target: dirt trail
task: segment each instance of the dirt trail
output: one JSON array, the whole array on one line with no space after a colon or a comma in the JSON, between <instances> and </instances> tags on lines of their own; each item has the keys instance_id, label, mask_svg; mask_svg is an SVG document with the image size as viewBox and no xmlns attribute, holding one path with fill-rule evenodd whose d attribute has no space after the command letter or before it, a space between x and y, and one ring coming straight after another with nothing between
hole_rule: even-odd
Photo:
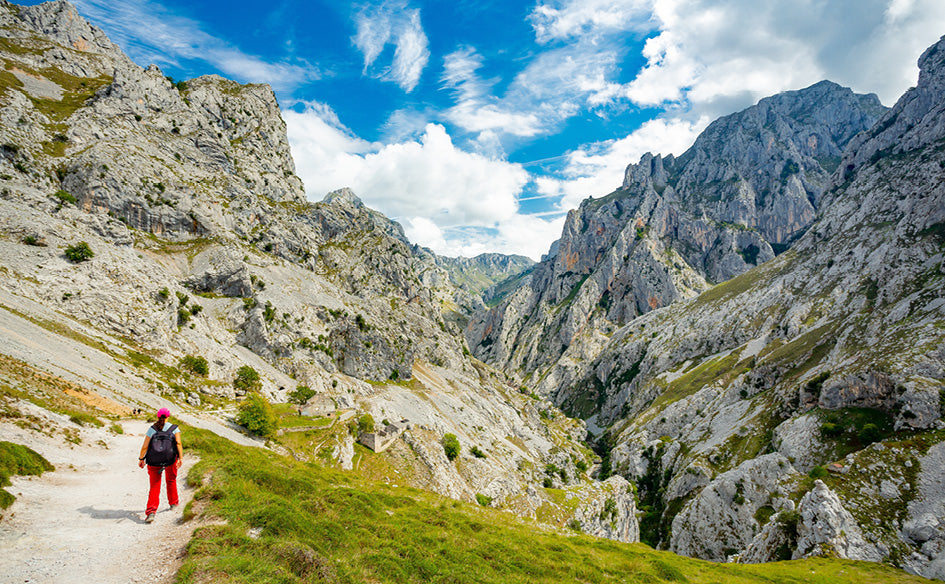
<instances>
[{"instance_id":1,"label":"dirt trail","mask_svg":"<svg viewBox=\"0 0 945 584\"><path fill-rule=\"evenodd\" d=\"M24 430L9 424L0 424L0 439L29 446L44 456L56 467L56 471L37 477L13 477L13 486L7 488L18 500L4 512L0 527L0 579L5 583L28 583L73 584L77 581L101 584L125 584L133 582L160 584L173 582L187 543L195 527L192 523L180 524L182 510L194 493L185 484L184 477L195 460L188 455L184 434L185 462L178 479L181 506L171 512L162 486L161 502L154 524L143 523L148 484L147 472L136 465L147 422L124 421L125 434L115 435L103 429L83 429L81 445L74 445L64 440L61 434L47 436Z\"/></svg>"}]
</instances>

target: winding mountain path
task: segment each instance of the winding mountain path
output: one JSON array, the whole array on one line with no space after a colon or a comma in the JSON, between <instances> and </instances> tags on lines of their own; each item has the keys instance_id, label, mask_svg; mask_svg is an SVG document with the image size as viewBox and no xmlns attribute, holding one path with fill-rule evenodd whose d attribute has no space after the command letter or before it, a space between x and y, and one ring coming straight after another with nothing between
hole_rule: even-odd
<instances>
[{"instance_id":1,"label":"winding mountain path","mask_svg":"<svg viewBox=\"0 0 945 584\"><path fill-rule=\"evenodd\" d=\"M178 479L181 506L171 512L162 486L161 504L153 524L144 524L144 511L148 486L147 471L138 467L137 460L147 423L135 420L121 422L126 433L119 435L100 429L83 429L80 434L83 442L75 446L58 433L48 436L24 430L10 424L0 424L0 438L29 446L47 458L57 469L38 477L13 477L13 486L6 488L17 497L15 503L4 512L0 525L0 579L6 583L73 584L78 581L102 584L124 584L138 582L161 584L173 582L187 543L195 527L193 523L181 524L182 509L194 494L184 478L194 460L187 455L185 434L185 462Z\"/></svg>"}]
</instances>

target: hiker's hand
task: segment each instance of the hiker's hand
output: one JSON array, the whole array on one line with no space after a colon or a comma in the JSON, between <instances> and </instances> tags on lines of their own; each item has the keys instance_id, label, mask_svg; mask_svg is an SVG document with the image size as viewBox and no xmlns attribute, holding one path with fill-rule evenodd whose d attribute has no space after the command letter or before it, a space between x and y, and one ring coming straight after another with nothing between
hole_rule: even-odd
<instances>
[{"instance_id":1,"label":"hiker's hand","mask_svg":"<svg viewBox=\"0 0 945 584\"><path fill-rule=\"evenodd\" d=\"M178 458L175 463L176 467L176 469L180 469L182 465L182 459L180 458Z\"/></svg>"},{"instance_id":2,"label":"hiker's hand","mask_svg":"<svg viewBox=\"0 0 945 584\"><path fill-rule=\"evenodd\" d=\"M139 460L139 468L142 468L142 470L145 466L145 461L143 460Z\"/></svg>"}]
</instances>

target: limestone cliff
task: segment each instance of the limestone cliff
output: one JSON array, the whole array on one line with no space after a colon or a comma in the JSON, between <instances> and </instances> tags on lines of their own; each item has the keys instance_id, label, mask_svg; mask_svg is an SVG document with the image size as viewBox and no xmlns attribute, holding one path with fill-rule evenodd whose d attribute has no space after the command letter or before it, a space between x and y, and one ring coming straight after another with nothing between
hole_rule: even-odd
<instances>
[{"instance_id":1,"label":"limestone cliff","mask_svg":"<svg viewBox=\"0 0 945 584\"><path fill-rule=\"evenodd\" d=\"M609 332L644 313L699 294L715 282L722 282L770 259L783 250L813 222L830 173L837 167L844 146L859 132L870 127L885 110L874 95L861 95L826 81L799 91L786 92L760 101L757 105L713 122L680 158L647 155L627 168L622 187L606 197L587 199L578 210L570 212L554 253L535 268L530 279L496 308L473 319L467 330L467 339L477 357L524 375L537 374L544 392L552 392L564 381L546 375L548 367L559 359L584 359L594 355Z\"/></svg>"}]
</instances>

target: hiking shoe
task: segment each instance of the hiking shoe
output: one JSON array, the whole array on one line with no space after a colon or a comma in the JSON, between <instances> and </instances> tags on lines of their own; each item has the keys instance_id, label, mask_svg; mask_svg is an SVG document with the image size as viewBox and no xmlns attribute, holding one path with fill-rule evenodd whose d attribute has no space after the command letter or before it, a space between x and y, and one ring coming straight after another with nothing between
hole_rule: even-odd
<instances>
[{"instance_id":1,"label":"hiking shoe","mask_svg":"<svg viewBox=\"0 0 945 584\"><path fill-rule=\"evenodd\" d=\"M169 506L169 507L171 511L175 510L178 506L177 504L173 504Z\"/></svg>"},{"instance_id":2,"label":"hiking shoe","mask_svg":"<svg viewBox=\"0 0 945 584\"><path fill-rule=\"evenodd\" d=\"M155 513L150 513L146 515L145 523L149 523L149 524L153 522L155 518Z\"/></svg>"}]
</instances>

